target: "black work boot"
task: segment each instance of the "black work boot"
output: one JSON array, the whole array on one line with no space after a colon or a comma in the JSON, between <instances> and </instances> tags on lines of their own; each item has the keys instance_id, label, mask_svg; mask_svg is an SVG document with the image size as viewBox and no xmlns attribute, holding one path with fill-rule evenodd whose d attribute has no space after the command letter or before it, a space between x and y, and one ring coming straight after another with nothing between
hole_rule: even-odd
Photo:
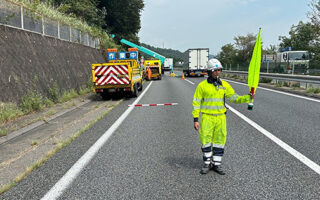
<instances>
[{"instance_id":1,"label":"black work boot","mask_svg":"<svg viewBox=\"0 0 320 200\"><path fill-rule=\"evenodd\" d=\"M204 164L200 172L202 174L207 174L211 168L211 164Z\"/></svg>"},{"instance_id":2,"label":"black work boot","mask_svg":"<svg viewBox=\"0 0 320 200\"><path fill-rule=\"evenodd\" d=\"M225 175L225 173L222 168L221 165L212 165L212 168L211 169L221 175Z\"/></svg>"}]
</instances>

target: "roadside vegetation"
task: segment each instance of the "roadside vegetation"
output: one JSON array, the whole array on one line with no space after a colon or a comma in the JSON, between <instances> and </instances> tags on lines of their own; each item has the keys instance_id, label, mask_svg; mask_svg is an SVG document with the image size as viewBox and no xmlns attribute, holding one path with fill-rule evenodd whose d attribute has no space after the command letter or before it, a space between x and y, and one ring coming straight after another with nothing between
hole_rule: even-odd
<instances>
[{"instance_id":1,"label":"roadside vegetation","mask_svg":"<svg viewBox=\"0 0 320 200\"><path fill-rule=\"evenodd\" d=\"M22 5L33 12L61 22L65 24L72 25L72 27L88 33L92 36L99 38L100 42L100 48L104 49L105 48L117 48L118 46L108 35L106 31L102 27L102 19L98 22L95 21L95 17L91 17L89 16L86 18L68 11L68 7L73 6L70 2L66 1L48 0L35 0L31 1L27 0L9 0L16 3ZM82 1L82 4L78 3L74 1L74 4L79 5L74 7L74 12L78 11L79 13L82 8L84 10L83 15L94 12L96 17L101 13L104 17L103 11L96 9L92 10L92 6L96 6L97 3L90 1ZM60 2L62 6L57 7L57 2ZM65 11L66 13L62 12Z\"/></svg>"},{"instance_id":2,"label":"roadside vegetation","mask_svg":"<svg viewBox=\"0 0 320 200\"><path fill-rule=\"evenodd\" d=\"M129 4L127 0L110 0L106 1L92 0L34 0L10 0L16 3L21 4L32 11L46 16L72 26L90 34L95 37L99 37L101 39L100 44L103 48L110 48L119 47L120 43L118 41L114 42L108 35L113 34L121 38L124 38L135 43L139 43L138 33L141 27L141 23L140 19L141 13L144 7L144 0L131 0ZM117 11L121 10L121 12Z\"/></svg>"},{"instance_id":3,"label":"roadside vegetation","mask_svg":"<svg viewBox=\"0 0 320 200\"><path fill-rule=\"evenodd\" d=\"M41 110L45 108L50 107L57 103L61 103L66 102L74 98L87 94L91 92L91 86L89 85L85 88L81 89L78 91L72 90L63 92L61 95L57 84L56 83L53 87L48 89L49 93L49 97L44 97L34 90L30 90L27 94L20 99L20 103L6 103L0 102L0 125L10 121L18 118L29 113ZM0 137L7 135L8 130L0 128ZM55 112L50 111L51 114Z\"/></svg>"},{"instance_id":4,"label":"roadside vegetation","mask_svg":"<svg viewBox=\"0 0 320 200\"><path fill-rule=\"evenodd\" d=\"M123 101L121 99L119 102L108 109L103 113L96 119L73 135L65 140L55 141L52 143L57 146L56 147L50 151L46 153L46 155L37 161L35 162L30 166L21 174L16 177L11 183L3 185L0 189L0 194L1 194L9 190L13 187L15 186L21 181L29 174L35 169L39 168L39 167L54 155L73 141L87 130L90 128L105 116L110 112L110 110L118 105ZM33 140L35 141L32 141L31 146L35 146L38 145L38 141Z\"/></svg>"},{"instance_id":5,"label":"roadside vegetation","mask_svg":"<svg viewBox=\"0 0 320 200\"><path fill-rule=\"evenodd\" d=\"M310 87L307 91L308 93L312 93L319 94L320 92L320 88L316 88Z\"/></svg>"}]
</instances>

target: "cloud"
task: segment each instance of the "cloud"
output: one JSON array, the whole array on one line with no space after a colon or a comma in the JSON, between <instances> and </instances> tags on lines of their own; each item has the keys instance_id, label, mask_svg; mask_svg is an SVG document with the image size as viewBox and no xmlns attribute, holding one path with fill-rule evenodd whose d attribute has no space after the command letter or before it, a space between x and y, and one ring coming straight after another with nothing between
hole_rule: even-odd
<instances>
[{"instance_id":1,"label":"cloud","mask_svg":"<svg viewBox=\"0 0 320 200\"><path fill-rule=\"evenodd\" d=\"M259 27L262 27L264 44L279 44L278 36L287 34L292 24L297 24L300 20L307 21L306 12L308 9L307 3L300 0L205 0L145 0L146 6L142 14L142 27L139 33L141 41L156 46L162 47L164 43L165 48L172 48L181 50L185 50L192 47L209 47L211 53L217 53L223 45L234 42L233 37L239 35L245 35L248 33L257 33Z\"/></svg>"}]
</instances>

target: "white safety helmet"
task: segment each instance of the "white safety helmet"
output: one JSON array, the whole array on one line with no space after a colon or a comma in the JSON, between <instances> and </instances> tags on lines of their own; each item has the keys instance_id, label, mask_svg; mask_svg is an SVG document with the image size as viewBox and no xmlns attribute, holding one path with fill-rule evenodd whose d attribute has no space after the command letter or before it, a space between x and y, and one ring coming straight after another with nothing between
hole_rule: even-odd
<instances>
[{"instance_id":1,"label":"white safety helmet","mask_svg":"<svg viewBox=\"0 0 320 200\"><path fill-rule=\"evenodd\" d=\"M207 70L210 71L214 71L219 69L223 69L222 65L219 60L215 59L210 59L207 63Z\"/></svg>"}]
</instances>

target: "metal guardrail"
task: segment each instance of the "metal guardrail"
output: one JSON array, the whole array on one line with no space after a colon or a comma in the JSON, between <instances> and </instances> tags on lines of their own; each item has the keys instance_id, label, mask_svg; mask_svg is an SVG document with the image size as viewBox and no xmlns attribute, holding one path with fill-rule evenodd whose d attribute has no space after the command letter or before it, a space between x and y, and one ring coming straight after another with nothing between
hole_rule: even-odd
<instances>
[{"instance_id":1,"label":"metal guardrail","mask_svg":"<svg viewBox=\"0 0 320 200\"><path fill-rule=\"evenodd\" d=\"M51 19L43 15L38 14L26 8L19 4L12 2L9 0L0 0L0 24L2 25L16 28L47 36L56 38L62 40L69 41L74 43L78 43L94 48L99 48L100 44L99 38L96 38L87 33L80 30L69 25L56 20Z\"/></svg>"},{"instance_id":2,"label":"metal guardrail","mask_svg":"<svg viewBox=\"0 0 320 200\"><path fill-rule=\"evenodd\" d=\"M270 78L275 80L292 81L300 82L304 83L313 84L320 84L320 76L299 75L284 74L272 73L260 73L260 77L263 78ZM232 74L244 76L248 76L248 72L240 71L236 71L224 70L223 73L228 74Z\"/></svg>"}]
</instances>

